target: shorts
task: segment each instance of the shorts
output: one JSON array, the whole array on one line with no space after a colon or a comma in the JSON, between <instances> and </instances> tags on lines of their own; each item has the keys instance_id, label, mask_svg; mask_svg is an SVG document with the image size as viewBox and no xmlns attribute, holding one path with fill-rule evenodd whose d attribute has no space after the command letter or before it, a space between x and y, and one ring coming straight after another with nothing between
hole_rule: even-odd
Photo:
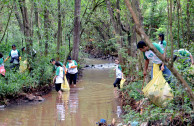
<instances>
[{"instance_id":1,"label":"shorts","mask_svg":"<svg viewBox=\"0 0 194 126\"><path fill-rule=\"evenodd\" d=\"M57 92L60 90L61 90L61 83L55 83L55 88Z\"/></svg>"}]
</instances>

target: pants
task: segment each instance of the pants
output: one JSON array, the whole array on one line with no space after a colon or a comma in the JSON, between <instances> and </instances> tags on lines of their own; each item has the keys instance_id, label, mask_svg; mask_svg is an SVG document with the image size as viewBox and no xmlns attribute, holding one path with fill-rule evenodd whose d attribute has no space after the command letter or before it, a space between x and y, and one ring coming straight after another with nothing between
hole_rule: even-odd
<instances>
[{"instance_id":1,"label":"pants","mask_svg":"<svg viewBox=\"0 0 194 126\"><path fill-rule=\"evenodd\" d=\"M121 78L116 78L115 82L113 83L114 87L118 87L119 90L120 88L120 84Z\"/></svg>"},{"instance_id":2,"label":"pants","mask_svg":"<svg viewBox=\"0 0 194 126\"><path fill-rule=\"evenodd\" d=\"M75 84L76 84L77 77L77 73L73 74L68 73L69 83L71 86L72 82Z\"/></svg>"},{"instance_id":3,"label":"pants","mask_svg":"<svg viewBox=\"0 0 194 126\"><path fill-rule=\"evenodd\" d=\"M19 70L20 64L12 64L10 67L10 69L12 69Z\"/></svg>"},{"instance_id":4,"label":"pants","mask_svg":"<svg viewBox=\"0 0 194 126\"><path fill-rule=\"evenodd\" d=\"M61 90L61 83L55 83L55 88L57 92L60 90Z\"/></svg>"},{"instance_id":5,"label":"pants","mask_svg":"<svg viewBox=\"0 0 194 126\"><path fill-rule=\"evenodd\" d=\"M162 71L163 73L163 75L166 81L170 84L171 82L171 77L170 79L171 73L171 72L164 64L164 71ZM151 76L151 80L153 77L153 67L152 65ZM162 66L161 64L159 68L161 69L161 65Z\"/></svg>"}]
</instances>

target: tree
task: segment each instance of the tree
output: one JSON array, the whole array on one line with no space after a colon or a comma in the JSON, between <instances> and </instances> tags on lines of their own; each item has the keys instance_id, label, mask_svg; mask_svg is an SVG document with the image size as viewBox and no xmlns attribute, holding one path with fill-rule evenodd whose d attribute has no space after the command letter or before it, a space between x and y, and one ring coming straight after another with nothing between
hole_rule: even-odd
<instances>
[{"instance_id":1,"label":"tree","mask_svg":"<svg viewBox=\"0 0 194 126\"><path fill-rule=\"evenodd\" d=\"M59 60L59 57L60 45L62 42L62 32L61 19L61 10L60 3L61 5L60 0L58 0L58 27L57 40L57 60Z\"/></svg>"},{"instance_id":2,"label":"tree","mask_svg":"<svg viewBox=\"0 0 194 126\"><path fill-rule=\"evenodd\" d=\"M32 30L29 23L28 12L27 13L26 1L24 0L19 0L19 3L22 16L23 21L24 33L26 44L27 57L28 63L28 68L32 67L31 66L31 59L30 61L31 57L31 50L33 46L33 43L31 34L31 30Z\"/></svg>"},{"instance_id":3,"label":"tree","mask_svg":"<svg viewBox=\"0 0 194 126\"><path fill-rule=\"evenodd\" d=\"M72 58L77 61L78 61L79 51L80 36L80 19L81 5L81 0L75 0L75 5L74 20L74 32L73 39L74 37L73 51Z\"/></svg>"},{"instance_id":4,"label":"tree","mask_svg":"<svg viewBox=\"0 0 194 126\"><path fill-rule=\"evenodd\" d=\"M48 54L48 48L49 34L48 36L49 32L49 24L50 26L49 21L49 12L48 8L49 0L46 0L44 8L44 30L45 44L45 52L44 53L46 57Z\"/></svg>"}]
</instances>

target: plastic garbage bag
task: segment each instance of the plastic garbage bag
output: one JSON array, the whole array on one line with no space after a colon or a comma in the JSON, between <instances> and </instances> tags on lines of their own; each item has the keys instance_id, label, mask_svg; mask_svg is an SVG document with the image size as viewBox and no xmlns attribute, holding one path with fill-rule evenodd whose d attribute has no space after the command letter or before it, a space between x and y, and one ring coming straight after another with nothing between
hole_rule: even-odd
<instances>
[{"instance_id":1,"label":"plastic garbage bag","mask_svg":"<svg viewBox=\"0 0 194 126\"><path fill-rule=\"evenodd\" d=\"M61 90L65 91L69 91L70 89L68 82L66 78L66 76L64 76L64 80L61 86Z\"/></svg>"},{"instance_id":2,"label":"plastic garbage bag","mask_svg":"<svg viewBox=\"0 0 194 126\"><path fill-rule=\"evenodd\" d=\"M146 85L142 91L143 91L145 97L147 97L156 105L161 107L165 107L168 103L170 101L174 98L173 97L172 91L169 85L164 78L161 70L159 70L159 65L157 64L153 64L153 79Z\"/></svg>"},{"instance_id":3,"label":"plastic garbage bag","mask_svg":"<svg viewBox=\"0 0 194 126\"><path fill-rule=\"evenodd\" d=\"M0 75L1 73L4 77L5 75L5 73L6 71L3 65L2 67L1 65L0 70Z\"/></svg>"},{"instance_id":4,"label":"plastic garbage bag","mask_svg":"<svg viewBox=\"0 0 194 126\"><path fill-rule=\"evenodd\" d=\"M22 74L27 68L27 60L25 60L20 62L20 66L19 69Z\"/></svg>"},{"instance_id":5,"label":"plastic garbage bag","mask_svg":"<svg viewBox=\"0 0 194 126\"><path fill-rule=\"evenodd\" d=\"M125 81L127 80L125 79L121 79L120 84L120 88L122 89Z\"/></svg>"}]
</instances>

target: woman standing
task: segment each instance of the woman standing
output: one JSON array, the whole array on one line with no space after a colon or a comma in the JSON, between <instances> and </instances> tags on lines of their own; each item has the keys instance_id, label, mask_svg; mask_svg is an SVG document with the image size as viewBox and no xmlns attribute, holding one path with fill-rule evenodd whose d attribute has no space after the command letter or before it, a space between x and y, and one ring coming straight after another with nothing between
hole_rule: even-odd
<instances>
[{"instance_id":1,"label":"woman standing","mask_svg":"<svg viewBox=\"0 0 194 126\"><path fill-rule=\"evenodd\" d=\"M77 72L78 74L77 66L77 62L75 60L71 60L71 59L70 55L67 60L68 60L66 67L67 69L67 73L69 81L70 86L71 85L73 81L74 85L74 88L76 86Z\"/></svg>"}]
</instances>

